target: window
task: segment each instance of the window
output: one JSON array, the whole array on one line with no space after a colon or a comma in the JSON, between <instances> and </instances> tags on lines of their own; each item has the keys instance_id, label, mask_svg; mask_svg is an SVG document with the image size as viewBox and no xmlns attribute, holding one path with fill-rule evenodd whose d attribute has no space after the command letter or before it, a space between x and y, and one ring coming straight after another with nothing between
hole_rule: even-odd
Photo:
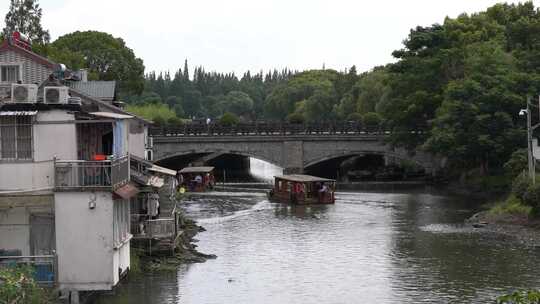
<instances>
[{"instance_id":1,"label":"window","mask_svg":"<svg viewBox=\"0 0 540 304\"><path fill-rule=\"evenodd\" d=\"M9 116L0 116L0 160L31 160L33 156L32 133L32 122L33 116L19 116L11 115Z\"/></svg>"},{"instance_id":2,"label":"window","mask_svg":"<svg viewBox=\"0 0 540 304\"><path fill-rule=\"evenodd\" d=\"M113 240L114 246L118 246L129 237L130 227L130 207L129 200L115 200L113 207Z\"/></svg>"},{"instance_id":3,"label":"window","mask_svg":"<svg viewBox=\"0 0 540 304\"><path fill-rule=\"evenodd\" d=\"M20 65L3 65L1 66L0 67L0 82L6 82L15 83L20 80L21 80L20 69Z\"/></svg>"}]
</instances>

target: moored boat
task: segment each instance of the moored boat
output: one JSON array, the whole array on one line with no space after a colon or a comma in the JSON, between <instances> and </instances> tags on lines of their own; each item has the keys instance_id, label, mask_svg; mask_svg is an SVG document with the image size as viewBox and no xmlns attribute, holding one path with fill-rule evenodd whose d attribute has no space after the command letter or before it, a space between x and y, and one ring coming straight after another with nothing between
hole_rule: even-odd
<instances>
[{"instance_id":1,"label":"moored boat","mask_svg":"<svg viewBox=\"0 0 540 304\"><path fill-rule=\"evenodd\" d=\"M215 182L214 174L213 173L214 167L205 166L203 167L186 167L179 171L178 174L179 187L183 187L186 191L193 192L203 192L210 189L213 189Z\"/></svg>"},{"instance_id":2,"label":"moored boat","mask_svg":"<svg viewBox=\"0 0 540 304\"><path fill-rule=\"evenodd\" d=\"M282 203L299 204L333 204L335 201L335 185L336 181L332 179L328 179L314 176L299 174L294 174L290 175L285 175L275 176L274 188L268 193L268 199Z\"/></svg>"}]
</instances>

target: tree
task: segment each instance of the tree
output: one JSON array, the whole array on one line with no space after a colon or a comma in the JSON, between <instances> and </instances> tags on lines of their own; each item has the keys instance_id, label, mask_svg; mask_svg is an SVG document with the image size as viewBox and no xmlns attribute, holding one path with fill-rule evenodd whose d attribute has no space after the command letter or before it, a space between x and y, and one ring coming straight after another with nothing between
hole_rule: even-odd
<instances>
[{"instance_id":1,"label":"tree","mask_svg":"<svg viewBox=\"0 0 540 304\"><path fill-rule=\"evenodd\" d=\"M99 80L115 80L119 82L119 87L120 95L129 94L140 94L144 88L144 68L143 61L135 56L134 51L127 47L124 41L120 38L116 38L107 33L95 31L88 31L82 32L78 31L60 37L49 46L53 49L47 51L50 58L55 61L61 62L60 58L56 58L58 53L72 53L74 57L82 56L84 59L84 66L89 69L90 77ZM62 62L70 67L77 64L71 62Z\"/></svg>"},{"instance_id":2,"label":"tree","mask_svg":"<svg viewBox=\"0 0 540 304\"><path fill-rule=\"evenodd\" d=\"M432 133L425 145L428 150L448 156L454 163L458 163L463 168L470 169L479 165L480 172L486 174L491 163L500 168L511 154L514 148L519 145L520 131L514 127L514 123L510 113L517 113L521 105L521 97L513 92L515 81L511 76L516 73L512 57L501 48L497 43L485 42L468 46L464 63L465 78L449 83L444 94L445 98L434 119Z\"/></svg>"},{"instance_id":3,"label":"tree","mask_svg":"<svg viewBox=\"0 0 540 304\"><path fill-rule=\"evenodd\" d=\"M219 123L227 126L230 126L238 124L240 121L240 120L235 114L228 112L227 112L223 114L219 121L221 122Z\"/></svg>"},{"instance_id":4,"label":"tree","mask_svg":"<svg viewBox=\"0 0 540 304\"><path fill-rule=\"evenodd\" d=\"M246 115L251 113L253 109L253 105L254 105L253 101L248 94L240 91L231 91L226 95L225 100L225 109L230 112L240 116Z\"/></svg>"},{"instance_id":5,"label":"tree","mask_svg":"<svg viewBox=\"0 0 540 304\"><path fill-rule=\"evenodd\" d=\"M5 17L5 27L3 30L4 37L9 37L15 30L24 34L30 39L32 43L43 44L49 43L50 37L49 32L43 29L41 25L42 9L40 8L37 0L11 0L9 10Z\"/></svg>"}]
</instances>

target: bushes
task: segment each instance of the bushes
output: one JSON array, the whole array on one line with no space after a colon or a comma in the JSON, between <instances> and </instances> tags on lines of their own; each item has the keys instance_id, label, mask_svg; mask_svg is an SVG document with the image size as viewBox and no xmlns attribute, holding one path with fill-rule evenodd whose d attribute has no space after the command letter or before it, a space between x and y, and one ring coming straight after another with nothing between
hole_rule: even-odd
<instances>
[{"instance_id":1,"label":"bushes","mask_svg":"<svg viewBox=\"0 0 540 304\"><path fill-rule=\"evenodd\" d=\"M296 113L292 113L287 116L287 120L289 123L296 124L300 124L304 123L305 119L303 115L300 113L294 112Z\"/></svg>"},{"instance_id":2,"label":"bushes","mask_svg":"<svg viewBox=\"0 0 540 304\"><path fill-rule=\"evenodd\" d=\"M32 276L33 272L31 267L27 266L15 266L17 267L0 268L0 303L17 303L38 304L53 303L49 300L49 296L44 289L40 288L34 280Z\"/></svg>"},{"instance_id":3,"label":"bushes","mask_svg":"<svg viewBox=\"0 0 540 304\"><path fill-rule=\"evenodd\" d=\"M352 113L347 116L347 120L350 121L358 122L362 122L363 119L362 114L358 113Z\"/></svg>"},{"instance_id":4,"label":"bushes","mask_svg":"<svg viewBox=\"0 0 540 304\"><path fill-rule=\"evenodd\" d=\"M238 124L240 120L239 119L235 114L229 112L225 112L220 119L220 123L227 126L230 126Z\"/></svg>"},{"instance_id":5,"label":"bushes","mask_svg":"<svg viewBox=\"0 0 540 304\"><path fill-rule=\"evenodd\" d=\"M380 124L382 120L381 116L377 113L373 112L368 112L362 116L362 120L363 124L370 126L375 126Z\"/></svg>"},{"instance_id":6,"label":"bushes","mask_svg":"<svg viewBox=\"0 0 540 304\"><path fill-rule=\"evenodd\" d=\"M505 172L510 178L514 178L527 169L527 149L520 149L513 152L509 160L504 164L504 168Z\"/></svg>"},{"instance_id":7,"label":"bushes","mask_svg":"<svg viewBox=\"0 0 540 304\"><path fill-rule=\"evenodd\" d=\"M166 122L171 118L177 116L175 112L169 108L166 104L160 103L155 104L135 105L128 105L126 108L127 111L134 114L153 121L156 123L160 122Z\"/></svg>"},{"instance_id":8,"label":"bushes","mask_svg":"<svg viewBox=\"0 0 540 304\"><path fill-rule=\"evenodd\" d=\"M531 214L532 208L523 204L522 201L513 195L511 195L503 202L497 203L494 207L490 209L489 213L496 216L499 215L503 215L507 214L514 215L523 215L527 216Z\"/></svg>"},{"instance_id":9,"label":"bushes","mask_svg":"<svg viewBox=\"0 0 540 304\"><path fill-rule=\"evenodd\" d=\"M530 181L526 173L522 173L516 177L512 183L512 194L522 201L524 201L525 195L529 186L530 182Z\"/></svg>"},{"instance_id":10,"label":"bushes","mask_svg":"<svg viewBox=\"0 0 540 304\"><path fill-rule=\"evenodd\" d=\"M540 303L540 291L536 290L531 290L527 291L516 291L511 294L500 296L497 300L496 304L535 304Z\"/></svg>"},{"instance_id":11,"label":"bushes","mask_svg":"<svg viewBox=\"0 0 540 304\"><path fill-rule=\"evenodd\" d=\"M538 214L539 209L540 205L539 203L540 201L540 183L533 184L535 185L530 184L527 189L525 193L523 198L523 202L527 205L532 207L533 209L534 214Z\"/></svg>"},{"instance_id":12,"label":"bushes","mask_svg":"<svg viewBox=\"0 0 540 304\"><path fill-rule=\"evenodd\" d=\"M184 122L181 118L175 117L170 117L167 122L169 125L176 126L181 126L185 123Z\"/></svg>"},{"instance_id":13,"label":"bushes","mask_svg":"<svg viewBox=\"0 0 540 304\"><path fill-rule=\"evenodd\" d=\"M526 173L522 173L515 178L512 184L512 194L523 203L528 206L532 207L532 214L536 215L540 213L540 183L533 184Z\"/></svg>"}]
</instances>

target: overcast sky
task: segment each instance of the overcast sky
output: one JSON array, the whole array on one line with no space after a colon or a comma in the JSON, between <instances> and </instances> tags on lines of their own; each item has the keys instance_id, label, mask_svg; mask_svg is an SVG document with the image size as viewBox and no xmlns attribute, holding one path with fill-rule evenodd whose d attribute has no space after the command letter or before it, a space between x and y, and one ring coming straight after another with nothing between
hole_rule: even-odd
<instances>
[{"instance_id":1,"label":"overcast sky","mask_svg":"<svg viewBox=\"0 0 540 304\"><path fill-rule=\"evenodd\" d=\"M463 12L471 13L480 11L500 1L478 0L372 0L368 1L356 0L180 0L176 1L156 0L40 0L43 11L42 26L50 31L53 40L64 34L79 30L95 30L107 32L117 37L122 37L137 56L143 59L147 70L177 70L187 57L190 66L201 65L208 69L223 72L233 71L240 75L247 70L256 71L287 67L300 70L325 67L342 70L355 64L360 72L392 61L391 51L400 48L410 29L418 25L428 26L434 23L442 23L446 16L455 17ZM3 18L9 8L9 1L4 0L0 6L1 27L5 27ZM540 0L534 0L535 5L540 5Z\"/></svg>"}]
</instances>

